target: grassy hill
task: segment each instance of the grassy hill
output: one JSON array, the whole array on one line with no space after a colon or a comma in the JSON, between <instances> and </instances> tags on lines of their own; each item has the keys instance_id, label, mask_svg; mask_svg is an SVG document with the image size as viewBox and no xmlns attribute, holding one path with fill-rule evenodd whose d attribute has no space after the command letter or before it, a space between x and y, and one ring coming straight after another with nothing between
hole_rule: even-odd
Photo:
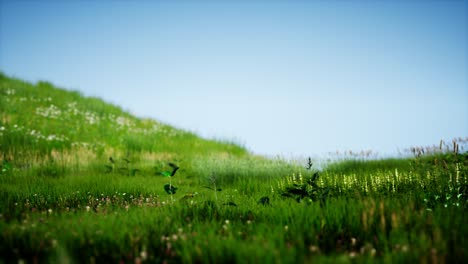
<instances>
[{"instance_id":1,"label":"grassy hill","mask_svg":"<svg viewBox=\"0 0 468 264\"><path fill-rule=\"evenodd\" d=\"M107 103L97 98L84 97L79 92L69 91L57 88L47 82L39 82L34 85L20 80L9 78L0 74L0 94L1 126L3 135L1 145L7 155L22 158L29 159L35 155L50 155L55 151L65 151L71 153L84 152L93 156L92 160L112 155L129 155L136 154L140 155L177 156L233 155L238 157L247 155L247 151L243 148L234 144L202 139L193 134L161 123L150 119L139 119L118 107Z\"/></svg>"},{"instance_id":2,"label":"grassy hill","mask_svg":"<svg viewBox=\"0 0 468 264\"><path fill-rule=\"evenodd\" d=\"M273 160L252 155L242 147L232 143L203 139L193 134L150 119L140 119L97 98L86 98L79 93L60 89L47 82L32 84L0 74L0 264L24 261L35 263L245 263L278 263L425 262L468 262L468 213L468 153L459 151L457 142L466 143L464 139L454 142L454 150L428 155L416 155L412 158L371 161L349 160L332 164L320 172L311 164L293 165L281 160Z\"/></svg>"}]
</instances>

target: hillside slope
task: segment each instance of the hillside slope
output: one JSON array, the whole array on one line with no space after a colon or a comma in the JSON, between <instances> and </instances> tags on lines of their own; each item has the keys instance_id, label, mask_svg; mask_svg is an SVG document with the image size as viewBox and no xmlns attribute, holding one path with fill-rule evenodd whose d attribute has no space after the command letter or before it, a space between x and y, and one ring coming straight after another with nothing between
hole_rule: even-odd
<instances>
[{"instance_id":1,"label":"hillside slope","mask_svg":"<svg viewBox=\"0 0 468 264\"><path fill-rule=\"evenodd\" d=\"M47 82L40 82L33 84L16 79L8 77L0 73L0 142L2 155L16 161L36 159L61 151L78 153L82 152L93 158L115 155L126 156L135 154L158 157L163 156L173 158L206 155L227 155L242 156L247 155L247 151L240 146L230 143L203 139L192 133L178 129L151 119L139 119L118 107L107 103L100 99L81 96L79 92L60 89Z\"/></svg>"}]
</instances>

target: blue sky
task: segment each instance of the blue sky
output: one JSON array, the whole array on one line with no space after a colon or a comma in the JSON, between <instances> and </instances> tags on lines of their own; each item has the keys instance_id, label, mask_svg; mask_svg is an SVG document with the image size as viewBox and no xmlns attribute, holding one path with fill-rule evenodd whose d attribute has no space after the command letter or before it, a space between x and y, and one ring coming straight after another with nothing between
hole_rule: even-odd
<instances>
[{"instance_id":1,"label":"blue sky","mask_svg":"<svg viewBox=\"0 0 468 264\"><path fill-rule=\"evenodd\" d=\"M271 155L294 156L321 155L338 150L371 150L390 155L405 147L438 144L439 140L468 136L468 1L223 1L17 1L0 0L0 70L9 75L31 81L46 80L65 88L82 91L85 95L98 96L142 117L150 117L197 133L205 137L234 140L243 144L254 153Z\"/></svg>"}]
</instances>

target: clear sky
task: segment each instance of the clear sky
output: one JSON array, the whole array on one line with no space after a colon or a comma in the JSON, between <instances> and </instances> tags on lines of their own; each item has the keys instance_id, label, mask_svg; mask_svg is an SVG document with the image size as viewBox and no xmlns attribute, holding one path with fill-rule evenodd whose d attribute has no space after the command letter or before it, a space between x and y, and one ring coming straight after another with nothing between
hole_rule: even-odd
<instances>
[{"instance_id":1,"label":"clear sky","mask_svg":"<svg viewBox=\"0 0 468 264\"><path fill-rule=\"evenodd\" d=\"M349 150L357 151L371 149L385 155L410 146L438 144L439 140L468 136L468 1L231 1L40 1L0 0L0 70L8 75L32 81L46 80L64 88L78 90L89 96L97 96L119 105L140 117L150 117L199 134L205 137L234 140L241 143L254 153L271 155L294 156L319 155L329 152Z\"/></svg>"}]
</instances>

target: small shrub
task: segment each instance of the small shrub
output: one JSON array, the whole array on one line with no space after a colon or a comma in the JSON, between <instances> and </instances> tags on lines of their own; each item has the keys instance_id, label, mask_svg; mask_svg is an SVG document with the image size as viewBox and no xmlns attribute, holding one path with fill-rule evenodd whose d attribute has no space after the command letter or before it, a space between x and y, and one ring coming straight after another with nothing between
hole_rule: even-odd
<instances>
[{"instance_id":1,"label":"small shrub","mask_svg":"<svg viewBox=\"0 0 468 264\"><path fill-rule=\"evenodd\" d=\"M301 173L297 178L294 174L291 178L286 178L286 185L284 182L280 182L280 188L281 186L280 194L284 197L292 198L298 202L300 202L305 199L310 202L320 201L321 204L325 204L325 202L329 194L329 188L326 187L324 188L318 186L317 181L319 177L319 173L315 172L311 177L307 177L304 181Z\"/></svg>"}]
</instances>

